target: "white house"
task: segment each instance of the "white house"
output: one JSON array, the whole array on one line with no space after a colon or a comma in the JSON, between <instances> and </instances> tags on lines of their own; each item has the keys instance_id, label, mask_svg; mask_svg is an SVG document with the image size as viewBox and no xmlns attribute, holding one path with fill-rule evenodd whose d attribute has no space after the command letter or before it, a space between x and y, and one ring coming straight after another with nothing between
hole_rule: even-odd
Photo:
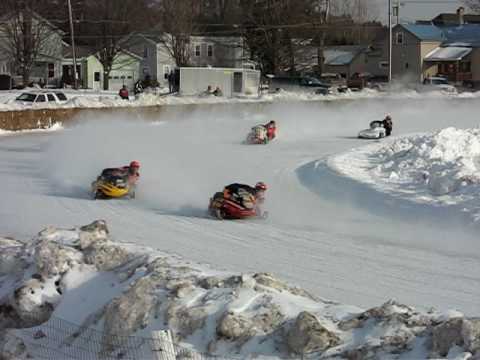
<instances>
[{"instance_id":1,"label":"white house","mask_svg":"<svg viewBox=\"0 0 480 360\"><path fill-rule=\"evenodd\" d=\"M40 34L37 39L38 47L38 53L33 63L30 74L30 80L47 84L58 85L61 79L62 71L61 63L62 59L62 38L65 34L64 32L34 12L32 15L32 33L36 34ZM9 75L14 78L17 82L21 82L22 76L11 55L17 51L13 48L9 33L12 28L12 17L21 15L7 15L0 17L0 74Z\"/></svg>"}]
</instances>

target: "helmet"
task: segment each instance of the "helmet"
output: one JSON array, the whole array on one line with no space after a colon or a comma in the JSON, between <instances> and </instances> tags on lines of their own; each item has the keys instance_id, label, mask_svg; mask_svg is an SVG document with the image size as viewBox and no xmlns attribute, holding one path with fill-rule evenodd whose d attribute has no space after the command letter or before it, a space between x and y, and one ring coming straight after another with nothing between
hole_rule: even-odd
<instances>
[{"instance_id":1,"label":"helmet","mask_svg":"<svg viewBox=\"0 0 480 360\"><path fill-rule=\"evenodd\" d=\"M131 161L130 165L128 165L132 168L140 168L140 163L137 161Z\"/></svg>"},{"instance_id":2,"label":"helmet","mask_svg":"<svg viewBox=\"0 0 480 360\"><path fill-rule=\"evenodd\" d=\"M267 190L267 185L265 183L261 182L257 182L256 186L255 184L255 188L256 190L260 190L264 191Z\"/></svg>"},{"instance_id":3,"label":"helmet","mask_svg":"<svg viewBox=\"0 0 480 360\"><path fill-rule=\"evenodd\" d=\"M275 125L275 121L273 120L272 120L268 123L271 125Z\"/></svg>"}]
</instances>

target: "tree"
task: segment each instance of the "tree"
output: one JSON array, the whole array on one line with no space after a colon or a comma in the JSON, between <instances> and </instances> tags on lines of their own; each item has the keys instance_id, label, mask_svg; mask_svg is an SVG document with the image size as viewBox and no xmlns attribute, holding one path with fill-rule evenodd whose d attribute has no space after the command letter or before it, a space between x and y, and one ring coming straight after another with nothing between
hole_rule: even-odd
<instances>
[{"instance_id":1,"label":"tree","mask_svg":"<svg viewBox=\"0 0 480 360\"><path fill-rule=\"evenodd\" d=\"M109 76L115 62L122 51L120 41L134 30L139 30L150 25L147 20L148 18L150 2L143 0L85 0L86 9L84 12L79 31L79 36L82 41L94 48L96 56L103 67L103 82L104 90L109 89Z\"/></svg>"},{"instance_id":2,"label":"tree","mask_svg":"<svg viewBox=\"0 0 480 360\"><path fill-rule=\"evenodd\" d=\"M463 0L463 3L473 11L477 13L480 13L480 0Z\"/></svg>"},{"instance_id":3,"label":"tree","mask_svg":"<svg viewBox=\"0 0 480 360\"><path fill-rule=\"evenodd\" d=\"M190 37L193 33L195 28L195 23L194 0L161 0L160 4L161 22L161 27L160 29L163 33L162 37L164 46L174 59L177 66L185 66L189 65L190 59Z\"/></svg>"},{"instance_id":4,"label":"tree","mask_svg":"<svg viewBox=\"0 0 480 360\"><path fill-rule=\"evenodd\" d=\"M30 77L33 65L38 58L43 55L48 55L49 51L48 43L54 31L57 31L56 27L38 14L44 7L48 6L47 1L31 0L3 0L0 4L0 12L6 15L0 19L0 52L3 52L12 61L15 73L21 74L24 86L30 82Z\"/></svg>"}]
</instances>

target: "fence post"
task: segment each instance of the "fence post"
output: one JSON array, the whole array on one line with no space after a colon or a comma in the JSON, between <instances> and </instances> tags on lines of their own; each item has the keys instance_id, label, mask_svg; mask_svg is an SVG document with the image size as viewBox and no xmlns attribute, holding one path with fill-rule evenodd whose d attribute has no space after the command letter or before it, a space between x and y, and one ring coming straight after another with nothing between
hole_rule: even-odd
<instances>
[{"instance_id":1,"label":"fence post","mask_svg":"<svg viewBox=\"0 0 480 360\"><path fill-rule=\"evenodd\" d=\"M156 331L152 331L152 350L155 360L176 360L175 348L174 350L172 335L170 330L160 330Z\"/></svg>"}]
</instances>

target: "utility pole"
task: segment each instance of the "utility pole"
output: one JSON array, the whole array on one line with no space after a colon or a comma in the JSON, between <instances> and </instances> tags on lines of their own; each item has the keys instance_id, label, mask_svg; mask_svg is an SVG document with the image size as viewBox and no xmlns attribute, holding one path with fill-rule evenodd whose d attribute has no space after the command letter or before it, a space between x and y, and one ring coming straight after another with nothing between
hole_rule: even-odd
<instances>
[{"instance_id":1,"label":"utility pole","mask_svg":"<svg viewBox=\"0 0 480 360\"><path fill-rule=\"evenodd\" d=\"M324 28L323 32L319 33L319 42L317 50L317 62L318 70L317 72L320 77L323 71L324 59L324 49L326 37L326 26L328 22L329 13L330 7L330 0L319 0L318 8L321 15L320 25ZM322 2L323 4L325 6L322 6Z\"/></svg>"},{"instance_id":2,"label":"utility pole","mask_svg":"<svg viewBox=\"0 0 480 360\"><path fill-rule=\"evenodd\" d=\"M74 30L72 13L71 0L67 0L68 6L69 18L71 37L72 54L73 58L73 65L74 89L77 89L77 77L76 54L75 47L74 34Z\"/></svg>"},{"instance_id":3,"label":"utility pole","mask_svg":"<svg viewBox=\"0 0 480 360\"><path fill-rule=\"evenodd\" d=\"M388 78L390 84L392 80L392 11L391 0L388 0L388 16L389 36L389 71Z\"/></svg>"}]
</instances>

